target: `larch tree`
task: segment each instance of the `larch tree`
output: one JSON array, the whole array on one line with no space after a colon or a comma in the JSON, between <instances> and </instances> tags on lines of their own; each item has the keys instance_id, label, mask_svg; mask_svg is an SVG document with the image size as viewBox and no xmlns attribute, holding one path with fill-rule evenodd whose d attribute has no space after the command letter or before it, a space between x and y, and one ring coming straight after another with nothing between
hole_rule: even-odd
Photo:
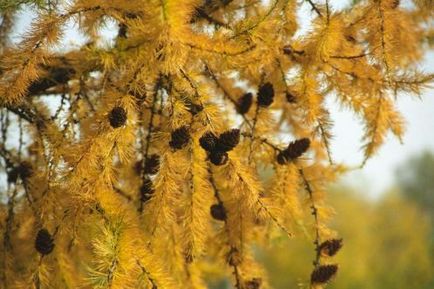
<instances>
[{"instance_id":1,"label":"larch tree","mask_svg":"<svg viewBox=\"0 0 434 289\"><path fill-rule=\"evenodd\" d=\"M418 70L417 66L433 41L433 0L415 0L402 4L397 0L358 0L349 9L333 10L328 0L205 0L109 0L33 1L2 0L0 39L0 172L1 176L0 223L0 288L207 288L205 275L214 272L224 273L236 289L269 288L266 272L255 258L255 246L268 243L278 234L313 242L313 265L311 276L302 276L302 288L322 288L337 274L338 266L333 260L343 241L327 224L334 211L325 202L326 185L346 171L344 164L334 163L330 148L332 117L325 104L330 98L352 111L364 124L364 135L360 144L364 152L364 163L375 154L389 132L400 138L404 133L403 120L395 106L395 100L403 93L419 94L434 78ZM38 15L19 43L12 43L10 37L17 19L14 15L23 3L32 4ZM87 39L86 44L66 50L57 48L65 41L62 35L72 22ZM311 14L308 33L299 33L298 12L308 6ZM117 23L112 41L105 41L103 29L108 23ZM264 169L272 175L265 179Z\"/></svg>"}]
</instances>

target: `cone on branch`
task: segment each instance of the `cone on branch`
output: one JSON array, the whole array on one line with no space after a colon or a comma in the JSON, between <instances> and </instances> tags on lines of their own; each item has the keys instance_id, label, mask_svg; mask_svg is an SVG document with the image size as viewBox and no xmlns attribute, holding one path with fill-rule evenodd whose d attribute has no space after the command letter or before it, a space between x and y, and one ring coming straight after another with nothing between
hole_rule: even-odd
<instances>
[{"instance_id":1,"label":"cone on branch","mask_svg":"<svg viewBox=\"0 0 434 289\"><path fill-rule=\"evenodd\" d=\"M314 269L314 270L311 275L311 283L314 284L321 284L329 282L336 274L339 267L335 264L331 264L329 265L321 265Z\"/></svg>"},{"instance_id":2,"label":"cone on branch","mask_svg":"<svg viewBox=\"0 0 434 289\"><path fill-rule=\"evenodd\" d=\"M307 138L303 138L294 141L290 143L286 149L280 152L279 153L277 157L277 162L281 165L298 158L304 153L307 151L310 145L310 140Z\"/></svg>"},{"instance_id":3,"label":"cone on branch","mask_svg":"<svg viewBox=\"0 0 434 289\"><path fill-rule=\"evenodd\" d=\"M259 106L264 107L268 107L273 103L274 97L274 90L273 85L269 82L267 82L259 87L257 95L257 101Z\"/></svg>"},{"instance_id":4,"label":"cone on branch","mask_svg":"<svg viewBox=\"0 0 434 289\"><path fill-rule=\"evenodd\" d=\"M343 244L343 240L341 239L331 239L325 241L319 245L318 249L321 254L327 256L333 256L342 248Z\"/></svg>"},{"instance_id":5,"label":"cone on branch","mask_svg":"<svg viewBox=\"0 0 434 289\"><path fill-rule=\"evenodd\" d=\"M7 179L8 183L16 183L16 182L19 176L23 181L25 181L33 175L33 168L31 164L27 161L22 161L18 166L14 166L11 170L7 172Z\"/></svg>"},{"instance_id":6,"label":"cone on branch","mask_svg":"<svg viewBox=\"0 0 434 289\"><path fill-rule=\"evenodd\" d=\"M16 183L17 180L19 175L18 170L18 168L16 167L14 167L8 171L7 174L7 182L10 183Z\"/></svg>"},{"instance_id":7,"label":"cone on branch","mask_svg":"<svg viewBox=\"0 0 434 289\"><path fill-rule=\"evenodd\" d=\"M119 26L118 33L118 37L121 38L127 38L128 26L124 23L120 23Z\"/></svg>"},{"instance_id":8,"label":"cone on branch","mask_svg":"<svg viewBox=\"0 0 434 289\"><path fill-rule=\"evenodd\" d=\"M240 140L240 129L233 129L224 132L217 138L213 133L209 132L205 133L199 140L201 147L205 150L210 153L218 151L219 152L226 152L230 151L237 146Z\"/></svg>"},{"instance_id":9,"label":"cone on branch","mask_svg":"<svg viewBox=\"0 0 434 289\"><path fill-rule=\"evenodd\" d=\"M115 107L110 111L109 116L108 115L110 125L114 128L118 128L124 125L125 125L127 118L127 113L125 109L121 107L117 106L118 107Z\"/></svg>"},{"instance_id":10,"label":"cone on branch","mask_svg":"<svg viewBox=\"0 0 434 289\"><path fill-rule=\"evenodd\" d=\"M227 255L227 261L229 265L233 266L237 266L241 264L242 260L242 255L239 250L235 247L231 247L231 248Z\"/></svg>"},{"instance_id":11,"label":"cone on branch","mask_svg":"<svg viewBox=\"0 0 434 289\"><path fill-rule=\"evenodd\" d=\"M260 289L262 284L262 279L260 278L252 278L252 279L245 282L244 288L247 289Z\"/></svg>"},{"instance_id":12,"label":"cone on branch","mask_svg":"<svg viewBox=\"0 0 434 289\"><path fill-rule=\"evenodd\" d=\"M240 140L240 130L238 129L232 129L223 133L222 133L218 139L215 149L219 151L226 152L230 151L237 146Z\"/></svg>"},{"instance_id":13,"label":"cone on branch","mask_svg":"<svg viewBox=\"0 0 434 289\"><path fill-rule=\"evenodd\" d=\"M186 103L188 110L193 116L203 111L203 106L199 104L197 104L189 100Z\"/></svg>"},{"instance_id":14,"label":"cone on branch","mask_svg":"<svg viewBox=\"0 0 434 289\"><path fill-rule=\"evenodd\" d=\"M38 95L51 88L58 85L67 84L71 79L76 71L72 67L54 66L47 66L46 69L48 75L46 77L40 78L31 83L28 89L28 95Z\"/></svg>"},{"instance_id":15,"label":"cone on branch","mask_svg":"<svg viewBox=\"0 0 434 289\"><path fill-rule=\"evenodd\" d=\"M189 143L190 139L189 131L187 126L182 126L182 127L175 129L171 134L171 139L169 143L170 147L174 149L174 150L178 150L183 148Z\"/></svg>"},{"instance_id":16,"label":"cone on branch","mask_svg":"<svg viewBox=\"0 0 434 289\"><path fill-rule=\"evenodd\" d=\"M150 200L154 192L153 185L152 181L150 179L146 178L143 182L140 188L140 200L144 203Z\"/></svg>"},{"instance_id":17,"label":"cone on branch","mask_svg":"<svg viewBox=\"0 0 434 289\"><path fill-rule=\"evenodd\" d=\"M43 255L47 255L51 253L53 251L55 244L54 245L54 240L48 230L44 228L43 228L38 231L35 241L35 248L39 253Z\"/></svg>"},{"instance_id":18,"label":"cone on branch","mask_svg":"<svg viewBox=\"0 0 434 289\"><path fill-rule=\"evenodd\" d=\"M227 152L230 151L237 146L240 140L240 129L231 129L231 130L224 132L217 138L213 133L209 132L205 133L199 140L199 142L202 148L207 151L209 159L211 163L218 166L226 164L228 160L228 156Z\"/></svg>"},{"instance_id":19,"label":"cone on branch","mask_svg":"<svg viewBox=\"0 0 434 289\"><path fill-rule=\"evenodd\" d=\"M399 8L398 7L400 4L400 0L392 0L390 3L390 7L393 9Z\"/></svg>"},{"instance_id":20,"label":"cone on branch","mask_svg":"<svg viewBox=\"0 0 434 289\"><path fill-rule=\"evenodd\" d=\"M253 101L253 94L249 92L247 93L246 93L242 96L239 99L237 103L236 109L238 113L242 114L246 114L249 111Z\"/></svg>"},{"instance_id":21,"label":"cone on branch","mask_svg":"<svg viewBox=\"0 0 434 289\"><path fill-rule=\"evenodd\" d=\"M228 155L226 152L218 151L214 151L209 154L209 159L213 165L220 166L226 164L229 158L228 159Z\"/></svg>"},{"instance_id":22,"label":"cone on branch","mask_svg":"<svg viewBox=\"0 0 434 289\"><path fill-rule=\"evenodd\" d=\"M291 103L296 103L296 99L295 95L288 91L285 94L287 102L293 104Z\"/></svg>"},{"instance_id":23,"label":"cone on branch","mask_svg":"<svg viewBox=\"0 0 434 289\"><path fill-rule=\"evenodd\" d=\"M205 150L209 152L211 152L215 150L216 145L218 141L218 138L211 132L206 132L199 140L200 146Z\"/></svg>"},{"instance_id":24,"label":"cone on branch","mask_svg":"<svg viewBox=\"0 0 434 289\"><path fill-rule=\"evenodd\" d=\"M151 154L153 155L148 156L145 161L144 173L152 175L157 173L159 169L160 162L160 158L159 155L155 154Z\"/></svg>"},{"instance_id":25,"label":"cone on branch","mask_svg":"<svg viewBox=\"0 0 434 289\"><path fill-rule=\"evenodd\" d=\"M227 216L226 215L226 211L224 207L220 202L219 204L215 204L210 207L210 212L212 217L216 220L222 221L226 220Z\"/></svg>"}]
</instances>

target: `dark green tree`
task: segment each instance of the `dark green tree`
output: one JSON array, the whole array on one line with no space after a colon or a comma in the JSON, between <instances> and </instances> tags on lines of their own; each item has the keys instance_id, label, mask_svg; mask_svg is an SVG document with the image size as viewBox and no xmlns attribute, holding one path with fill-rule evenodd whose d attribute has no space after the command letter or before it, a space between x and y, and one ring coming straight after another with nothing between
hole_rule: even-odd
<instances>
[{"instance_id":1,"label":"dark green tree","mask_svg":"<svg viewBox=\"0 0 434 289\"><path fill-rule=\"evenodd\" d=\"M429 215L431 219L434 219L434 154L429 151L425 151L420 154L411 157L397 169L396 174L397 183L403 195L409 199L415 202Z\"/></svg>"},{"instance_id":2,"label":"dark green tree","mask_svg":"<svg viewBox=\"0 0 434 289\"><path fill-rule=\"evenodd\" d=\"M406 161L397 169L396 174L397 183L401 192L406 199L415 203L423 212L428 219L431 225L430 238L428 241L431 259L434 259L434 177L434 154L430 151L426 150L421 153L411 157ZM434 277L426 287L419 287L422 288L434 288Z\"/></svg>"}]
</instances>

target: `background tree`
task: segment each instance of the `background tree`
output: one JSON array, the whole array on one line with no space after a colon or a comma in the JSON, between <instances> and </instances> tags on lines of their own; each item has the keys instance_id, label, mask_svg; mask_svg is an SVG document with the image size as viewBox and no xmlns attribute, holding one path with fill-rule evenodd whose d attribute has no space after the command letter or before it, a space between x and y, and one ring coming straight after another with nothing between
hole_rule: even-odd
<instances>
[{"instance_id":1,"label":"background tree","mask_svg":"<svg viewBox=\"0 0 434 289\"><path fill-rule=\"evenodd\" d=\"M432 259L434 259L434 231L433 227L434 223L434 161L434 156L432 152L426 150L411 157L404 163L400 166L396 172L396 179L399 191L407 201L415 204L423 214L424 218L427 218L430 226L428 243L429 253ZM434 286L434 279L432 279L430 283L425 287L428 288Z\"/></svg>"},{"instance_id":2,"label":"background tree","mask_svg":"<svg viewBox=\"0 0 434 289\"><path fill-rule=\"evenodd\" d=\"M340 265L340 271L339 275L330 287L336 289L362 289L431 288L434 281L433 259L431 252L431 234L432 223L416 204L403 197L395 190L387 191L379 200L368 200L364 192L358 189L347 187L334 187L329 193L330 201L334 206L337 216L334 221L333 225L345 241L345 246L336 258ZM313 256L305 240L301 237L290 241L279 238L274 240L273 245L261 250L259 255L265 264L274 289L297 288L298 277L308 273L311 265L308 260Z\"/></svg>"},{"instance_id":3,"label":"background tree","mask_svg":"<svg viewBox=\"0 0 434 289\"><path fill-rule=\"evenodd\" d=\"M396 173L396 179L401 192L407 198L415 202L419 206L434 220L434 155L429 151L425 151L420 154L414 156L410 158L402 165L398 169Z\"/></svg>"},{"instance_id":4,"label":"background tree","mask_svg":"<svg viewBox=\"0 0 434 289\"><path fill-rule=\"evenodd\" d=\"M50 0L36 7L38 16L20 43L13 45L7 40L14 23L13 12L24 2L8 1L2 7L0 93L1 154L4 182L0 215L2 236L0 285L6 288L205 288L203 273L219 267L237 289L268 288L268 283L261 264L254 259L253 244L266 244L276 231L291 237L301 232L314 243L314 265L309 276L300 277L304 287L322 288L339 270L334 257L342 245L341 238L326 225L333 212L325 203L325 186L344 171L343 165L334 163L330 150L332 117L324 103L331 98L352 110L365 124L363 165L378 149L389 131L399 137L403 134L403 120L394 106L394 99L402 92L418 93L434 77L417 71L417 64L428 48L433 14L431 0L414 1L410 9L401 8L397 0L362 1L343 11L333 11L327 0L323 3L306 0L313 15L309 33L299 36L296 16L301 6L294 1L235 0L231 1L165 0L122 1L78 0L66 3ZM55 47L63 42L62 33L68 23L76 24L89 41L80 47L61 52ZM101 30L108 23L118 23L114 39L105 42ZM264 166L273 173L268 180L261 178L258 173Z\"/></svg>"}]
</instances>

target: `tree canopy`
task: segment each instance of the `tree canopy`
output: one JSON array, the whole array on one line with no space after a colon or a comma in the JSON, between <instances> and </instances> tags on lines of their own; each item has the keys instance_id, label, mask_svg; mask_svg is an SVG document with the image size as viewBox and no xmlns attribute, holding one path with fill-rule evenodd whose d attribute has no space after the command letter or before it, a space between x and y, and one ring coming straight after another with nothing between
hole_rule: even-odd
<instances>
[{"instance_id":1,"label":"tree canopy","mask_svg":"<svg viewBox=\"0 0 434 289\"><path fill-rule=\"evenodd\" d=\"M366 0L340 11L333 10L329 1L257 0L109 0L76 0L72 1L33 1L37 16L18 44L12 44L9 38L15 22L14 13L25 1L2 1L2 25L0 31L0 147L2 183L0 211L1 244L0 285L8 288L207 288L204 273L221 270L237 289L269 288L264 270L253 254L253 245L266 243L278 233L292 238L304 233L313 242L314 260L310 276L301 276L303 287L322 288L337 274L338 266L334 258L342 244L340 236L327 225L334 212L325 201L326 186L345 171L345 166L334 162L330 148L332 117L325 102L331 99L353 112L365 126L361 147L364 154L363 164L379 150L389 132L400 138L404 132L404 121L395 106L395 100L403 93L419 94L434 78L416 69L430 45L434 12L432 0L414 0L409 7L403 7L398 0ZM88 40L84 45L67 50L59 50L65 27L73 23ZM308 32L301 33L298 12L307 5L312 15ZM109 23L117 23L115 37L106 42L102 30ZM265 169L271 172L268 179L259 173Z\"/></svg>"}]
</instances>

